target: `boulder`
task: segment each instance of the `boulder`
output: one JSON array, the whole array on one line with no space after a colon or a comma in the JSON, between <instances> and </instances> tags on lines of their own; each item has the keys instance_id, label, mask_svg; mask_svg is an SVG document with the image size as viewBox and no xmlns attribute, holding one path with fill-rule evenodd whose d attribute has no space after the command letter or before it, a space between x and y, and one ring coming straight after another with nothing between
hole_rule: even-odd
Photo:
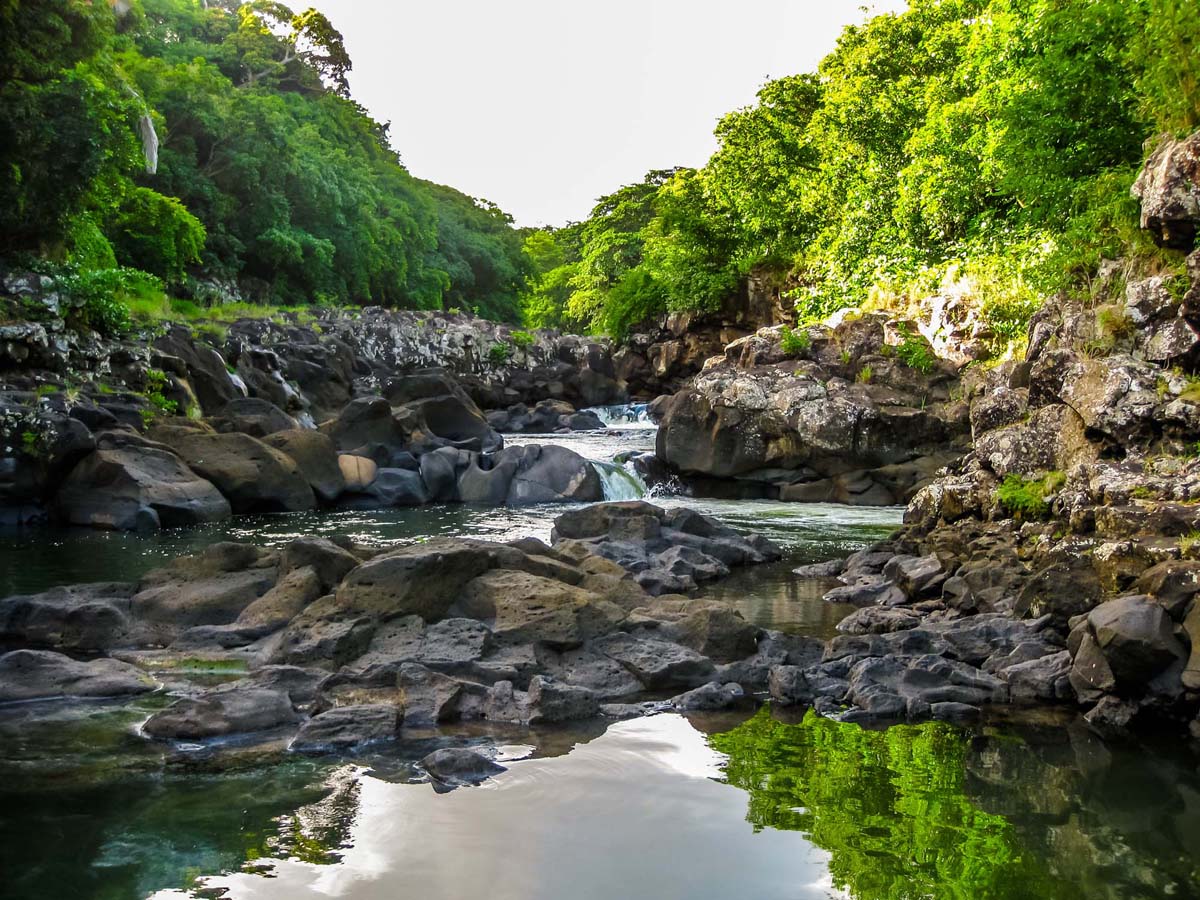
<instances>
[{"instance_id":1,"label":"boulder","mask_svg":"<svg viewBox=\"0 0 1200 900\"><path fill-rule=\"evenodd\" d=\"M419 763L434 782L448 789L466 785L475 785L507 769L480 753L464 748L443 748L427 755Z\"/></svg>"},{"instance_id":2,"label":"boulder","mask_svg":"<svg viewBox=\"0 0 1200 900\"><path fill-rule=\"evenodd\" d=\"M223 520L231 516L231 506L213 483L199 476L166 447L133 440L121 443L102 441L101 446L74 468L58 490L55 502L63 518L72 524L121 530L171 528Z\"/></svg>"},{"instance_id":3,"label":"boulder","mask_svg":"<svg viewBox=\"0 0 1200 900\"><path fill-rule=\"evenodd\" d=\"M228 500L234 511L240 513L286 512L310 509L316 505L313 490L295 462L285 454L248 435L238 433L220 434L191 433L175 436L170 443L189 467L213 483Z\"/></svg>"},{"instance_id":4,"label":"boulder","mask_svg":"<svg viewBox=\"0 0 1200 900\"><path fill-rule=\"evenodd\" d=\"M166 334L155 339L153 346L157 350L182 360L186 368L188 380L204 412L209 415L216 415L232 400L245 396L245 391L229 373L224 359L216 350L202 343L197 343L185 326L171 326Z\"/></svg>"},{"instance_id":5,"label":"boulder","mask_svg":"<svg viewBox=\"0 0 1200 900\"><path fill-rule=\"evenodd\" d=\"M56 652L32 650L16 650L0 656L0 703L74 697L100 698L132 695L154 690L157 686L155 680L132 665L112 659L100 659L89 662L78 661Z\"/></svg>"},{"instance_id":6,"label":"boulder","mask_svg":"<svg viewBox=\"0 0 1200 900\"><path fill-rule=\"evenodd\" d=\"M11 596L0 601L0 643L49 647L80 652L93 653L128 645L132 639L133 625L129 616L131 598L136 591L136 585L123 583L99 583L57 587L40 594Z\"/></svg>"},{"instance_id":7,"label":"boulder","mask_svg":"<svg viewBox=\"0 0 1200 900\"><path fill-rule=\"evenodd\" d=\"M617 633L592 641L591 648L623 665L649 690L695 687L708 681L715 668L712 661L691 649L674 643L622 633Z\"/></svg>"},{"instance_id":8,"label":"boulder","mask_svg":"<svg viewBox=\"0 0 1200 900\"><path fill-rule=\"evenodd\" d=\"M1139 686L1174 662L1186 657L1185 649L1173 634L1173 623L1163 606L1145 597L1133 595L1115 599L1102 604L1088 614L1087 624L1115 679L1117 687Z\"/></svg>"},{"instance_id":9,"label":"boulder","mask_svg":"<svg viewBox=\"0 0 1200 900\"><path fill-rule=\"evenodd\" d=\"M337 456L337 463L346 491L354 493L365 493L378 475L378 466L373 460L360 456L342 453Z\"/></svg>"},{"instance_id":10,"label":"boulder","mask_svg":"<svg viewBox=\"0 0 1200 900\"><path fill-rule=\"evenodd\" d=\"M590 502L603 500L603 486L594 466L572 449L555 445L527 445L505 451L517 457L517 466L510 482L505 502L512 506L551 502Z\"/></svg>"},{"instance_id":11,"label":"boulder","mask_svg":"<svg viewBox=\"0 0 1200 900\"><path fill-rule=\"evenodd\" d=\"M150 717L142 728L145 733L156 738L176 740L198 740L238 733L262 731L294 723L299 718L295 712L288 694L284 692L234 684L207 691L195 697L182 698Z\"/></svg>"},{"instance_id":12,"label":"boulder","mask_svg":"<svg viewBox=\"0 0 1200 900\"><path fill-rule=\"evenodd\" d=\"M1130 192L1141 203L1141 227L1149 231L1157 242L1163 246L1187 251L1194 246L1200 222L1200 130L1185 138L1164 135L1148 158Z\"/></svg>"},{"instance_id":13,"label":"boulder","mask_svg":"<svg viewBox=\"0 0 1200 900\"><path fill-rule=\"evenodd\" d=\"M274 404L266 400L257 398L237 398L227 403L213 423L217 430L223 432L241 432L260 439L275 433L296 430L298 422Z\"/></svg>"},{"instance_id":14,"label":"boulder","mask_svg":"<svg viewBox=\"0 0 1200 900\"><path fill-rule=\"evenodd\" d=\"M380 505L385 507L406 506L417 506L425 504L429 499L424 483L419 472L396 468L379 468L366 493Z\"/></svg>"},{"instance_id":15,"label":"boulder","mask_svg":"<svg viewBox=\"0 0 1200 900\"><path fill-rule=\"evenodd\" d=\"M734 683L721 684L716 682L711 682L672 698L672 706L684 711L711 711L727 709L737 705L744 699L745 693L740 684Z\"/></svg>"},{"instance_id":16,"label":"boulder","mask_svg":"<svg viewBox=\"0 0 1200 900\"><path fill-rule=\"evenodd\" d=\"M288 748L295 752L314 753L356 750L369 745L395 740L400 730L399 714L395 706L376 704L372 705L346 706L333 708L305 721Z\"/></svg>"},{"instance_id":17,"label":"boulder","mask_svg":"<svg viewBox=\"0 0 1200 900\"><path fill-rule=\"evenodd\" d=\"M347 487L347 481L334 445L329 437L314 430L294 428L276 431L263 438L264 443L283 453L294 462L312 489L317 499L324 503L333 503Z\"/></svg>"}]
</instances>

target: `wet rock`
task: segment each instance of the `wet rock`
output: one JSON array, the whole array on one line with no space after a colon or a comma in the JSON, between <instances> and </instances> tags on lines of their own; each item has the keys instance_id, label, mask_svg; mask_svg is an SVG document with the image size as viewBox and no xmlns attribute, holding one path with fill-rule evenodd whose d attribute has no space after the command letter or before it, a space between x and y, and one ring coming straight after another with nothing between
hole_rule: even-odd
<instances>
[{"instance_id":1,"label":"wet rock","mask_svg":"<svg viewBox=\"0 0 1200 900\"><path fill-rule=\"evenodd\" d=\"M298 718L287 693L235 684L214 689L194 697L181 698L165 709L153 715L143 726L143 731L152 737L175 740L197 740L239 733L262 731L297 722Z\"/></svg>"},{"instance_id":2,"label":"wet rock","mask_svg":"<svg viewBox=\"0 0 1200 900\"><path fill-rule=\"evenodd\" d=\"M1062 650L1056 653L1014 664L1000 670L998 676L1008 684L1011 699L1015 702L1032 702L1037 701L1050 702L1071 700L1075 697L1070 681L1072 661L1069 651Z\"/></svg>"},{"instance_id":3,"label":"wet rock","mask_svg":"<svg viewBox=\"0 0 1200 900\"><path fill-rule=\"evenodd\" d=\"M862 606L872 606L893 607L907 603L909 598L899 587L879 576L861 576L851 583L831 590L823 594L823 599L828 602L847 603Z\"/></svg>"},{"instance_id":4,"label":"wet rock","mask_svg":"<svg viewBox=\"0 0 1200 900\"><path fill-rule=\"evenodd\" d=\"M922 623L921 614L909 609L870 606L857 610L835 626L840 633L855 635L888 633L916 627Z\"/></svg>"},{"instance_id":5,"label":"wet rock","mask_svg":"<svg viewBox=\"0 0 1200 900\"><path fill-rule=\"evenodd\" d=\"M1185 656L1184 648L1174 635L1172 622L1162 606L1145 597L1127 596L1101 604L1088 615L1087 623L1116 680L1117 686L1138 684L1158 673L1173 662Z\"/></svg>"},{"instance_id":6,"label":"wet rock","mask_svg":"<svg viewBox=\"0 0 1200 900\"><path fill-rule=\"evenodd\" d=\"M133 695L153 690L158 686L152 678L132 665L112 659L101 659L90 662L77 661L56 652L33 650L16 650L0 656L0 703L72 697L100 698Z\"/></svg>"},{"instance_id":7,"label":"wet rock","mask_svg":"<svg viewBox=\"0 0 1200 900\"><path fill-rule=\"evenodd\" d=\"M504 451L497 460L498 465L510 453L517 461L504 502L512 506L565 501L590 502L603 500L603 487L595 467L576 452L568 448L554 445L528 445Z\"/></svg>"},{"instance_id":8,"label":"wet rock","mask_svg":"<svg viewBox=\"0 0 1200 900\"><path fill-rule=\"evenodd\" d=\"M298 733L289 746L292 751L306 753L317 753L356 750L369 745L395 740L400 730L398 710L393 706L377 704L338 707L326 711L304 722Z\"/></svg>"},{"instance_id":9,"label":"wet rock","mask_svg":"<svg viewBox=\"0 0 1200 900\"><path fill-rule=\"evenodd\" d=\"M506 767L502 766L480 753L464 748L443 748L428 755L421 760L420 764L434 782L448 789L461 786L477 784L501 772L506 771Z\"/></svg>"},{"instance_id":10,"label":"wet rock","mask_svg":"<svg viewBox=\"0 0 1200 900\"><path fill-rule=\"evenodd\" d=\"M186 367L188 381L206 414L215 416L232 400L245 396L245 392L231 376L227 370L225 361L217 351L204 344L193 341L190 331L182 326L171 326L167 334L155 339L153 346L159 351L181 359Z\"/></svg>"},{"instance_id":11,"label":"wet rock","mask_svg":"<svg viewBox=\"0 0 1200 900\"><path fill-rule=\"evenodd\" d=\"M366 493L374 499L379 505L387 507L402 506L418 506L428 502L429 498L419 472L396 468L379 468Z\"/></svg>"},{"instance_id":12,"label":"wet rock","mask_svg":"<svg viewBox=\"0 0 1200 900\"><path fill-rule=\"evenodd\" d=\"M532 724L564 722L595 717L599 712L599 700L596 694L584 687L560 683L554 679L539 675L531 679L528 694L528 722Z\"/></svg>"}]
</instances>

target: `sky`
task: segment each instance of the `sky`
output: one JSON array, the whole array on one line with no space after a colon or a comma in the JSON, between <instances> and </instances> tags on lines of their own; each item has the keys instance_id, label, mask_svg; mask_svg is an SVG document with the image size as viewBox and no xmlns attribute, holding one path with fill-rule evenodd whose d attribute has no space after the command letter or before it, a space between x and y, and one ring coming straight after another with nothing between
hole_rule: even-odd
<instances>
[{"instance_id":1,"label":"sky","mask_svg":"<svg viewBox=\"0 0 1200 900\"><path fill-rule=\"evenodd\" d=\"M842 26L865 20L864 4L873 12L899 11L906 0L607 0L585 3L557 0L307 0L325 13L342 33L354 65L349 79L353 96L381 121L391 121L391 140L412 174L496 202L523 226L560 225L585 218L598 197L659 168L702 165L716 147L713 128L723 113L753 103L757 89L769 78L810 71L833 46Z\"/></svg>"}]
</instances>

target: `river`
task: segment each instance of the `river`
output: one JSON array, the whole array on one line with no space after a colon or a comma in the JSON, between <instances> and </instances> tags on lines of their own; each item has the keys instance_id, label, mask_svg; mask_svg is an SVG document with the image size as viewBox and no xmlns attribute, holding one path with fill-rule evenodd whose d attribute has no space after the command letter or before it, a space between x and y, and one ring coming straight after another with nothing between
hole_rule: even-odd
<instances>
[{"instance_id":1,"label":"river","mask_svg":"<svg viewBox=\"0 0 1200 900\"><path fill-rule=\"evenodd\" d=\"M1178 898L1200 896L1200 780L1195 753L1177 742L1149 740L1137 747L1103 743L1067 714L1045 713L1019 722L993 718L967 728L937 722L876 730L768 708L705 716L666 714L629 721L526 729L477 723L432 732L407 730L399 743L348 762L303 758L186 768L137 736L133 729L163 698L151 697L125 706L0 707L0 898L326 898L412 900L595 898L826 898ZM52 529L0 534L0 596L79 581L133 579L169 558L220 539L282 544L298 535L342 533L378 545L401 544L437 534L505 540L530 535L545 539L563 506L504 509L436 507L263 516L151 537ZM846 610L821 601L821 583L796 583L792 566L847 553L890 532L899 522L901 510L720 500L654 497L662 505L686 504L783 544L784 562L744 570L708 589L761 626L827 637ZM439 746L466 742L497 747L507 770L481 786L440 794L414 779L413 761ZM654 432L635 412L604 434L515 438L567 444L604 465L622 451L652 448Z\"/></svg>"}]
</instances>

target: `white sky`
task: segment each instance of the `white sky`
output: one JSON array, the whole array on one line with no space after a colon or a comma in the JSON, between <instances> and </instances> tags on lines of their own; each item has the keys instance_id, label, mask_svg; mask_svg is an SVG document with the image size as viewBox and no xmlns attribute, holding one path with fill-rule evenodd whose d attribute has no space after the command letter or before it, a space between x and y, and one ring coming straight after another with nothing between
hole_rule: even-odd
<instances>
[{"instance_id":1,"label":"white sky","mask_svg":"<svg viewBox=\"0 0 1200 900\"><path fill-rule=\"evenodd\" d=\"M722 113L752 103L758 87L769 78L813 70L845 24L864 21L863 4L875 12L898 11L906 0L606 0L584 3L567 0L292 0L297 11L311 4L324 11L343 34L354 65L350 80L353 96L379 120L392 122L392 141L413 174L496 202L522 225L559 225L586 217L597 197L640 178L651 169L703 164L715 147L712 131Z\"/></svg>"}]
</instances>

